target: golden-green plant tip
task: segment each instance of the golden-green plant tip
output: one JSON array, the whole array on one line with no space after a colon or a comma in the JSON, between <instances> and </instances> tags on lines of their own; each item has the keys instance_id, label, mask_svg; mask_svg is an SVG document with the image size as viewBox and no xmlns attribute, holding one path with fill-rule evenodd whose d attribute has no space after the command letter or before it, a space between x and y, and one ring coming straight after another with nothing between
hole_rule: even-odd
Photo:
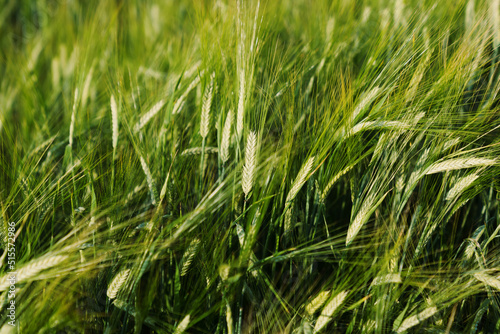
<instances>
[{"instance_id":1,"label":"golden-green plant tip","mask_svg":"<svg viewBox=\"0 0 500 334\"><path fill-rule=\"evenodd\" d=\"M242 184L242 188L246 198L252 189L254 183L256 170L257 156L257 138L256 133L252 131L248 134L247 141L245 151L245 163L243 167Z\"/></svg>"},{"instance_id":2,"label":"golden-green plant tip","mask_svg":"<svg viewBox=\"0 0 500 334\"><path fill-rule=\"evenodd\" d=\"M124 283L125 283L129 275L130 271L130 269L126 269L119 272L113 279L109 285L106 294L109 299L112 299L117 298L116 297Z\"/></svg>"},{"instance_id":3,"label":"golden-green plant tip","mask_svg":"<svg viewBox=\"0 0 500 334\"><path fill-rule=\"evenodd\" d=\"M314 327L313 333L318 333L332 320L335 313L341 306L348 294L348 291L343 291L334 296L321 311L321 315L317 318L316 323Z\"/></svg>"},{"instance_id":4,"label":"golden-green plant tip","mask_svg":"<svg viewBox=\"0 0 500 334\"><path fill-rule=\"evenodd\" d=\"M183 319L177 326L174 332L174 334L180 334L185 333L186 329L187 329L190 322L190 315L188 315L183 318Z\"/></svg>"},{"instance_id":5,"label":"golden-green plant tip","mask_svg":"<svg viewBox=\"0 0 500 334\"><path fill-rule=\"evenodd\" d=\"M110 101L112 116L112 145L114 149L116 149L118 141L118 134L119 136L118 129L118 108L116 100L114 96L115 95L112 95Z\"/></svg>"},{"instance_id":6,"label":"golden-green plant tip","mask_svg":"<svg viewBox=\"0 0 500 334\"><path fill-rule=\"evenodd\" d=\"M233 119L233 114L232 110L229 110L228 114L227 114L223 129L221 142L220 153L221 159L223 163L226 163L229 159L230 154L229 151L230 144L231 130Z\"/></svg>"},{"instance_id":7,"label":"golden-green plant tip","mask_svg":"<svg viewBox=\"0 0 500 334\"><path fill-rule=\"evenodd\" d=\"M423 321L431 317L437 313L439 311L437 307L433 306L428 308L417 314L406 318L397 329L395 329L396 333L401 333L405 332L409 329L414 327Z\"/></svg>"}]
</instances>

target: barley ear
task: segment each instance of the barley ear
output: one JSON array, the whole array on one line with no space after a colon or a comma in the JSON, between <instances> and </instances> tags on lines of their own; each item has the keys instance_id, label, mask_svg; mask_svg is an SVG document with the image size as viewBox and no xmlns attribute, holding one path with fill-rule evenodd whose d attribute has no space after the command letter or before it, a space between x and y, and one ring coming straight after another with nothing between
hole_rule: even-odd
<instances>
[{"instance_id":1,"label":"barley ear","mask_svg":"<svg viewBox=\"0 0 500 334\"><path fill-rule=\"evenodd\" d=\"M245 153L245 163L243 167L242 187L246 198L248 195L252 189L254 181L255 175L256 161L257 139L255 132L251 131L247 137L247 141Z\"/></svg>"},{"instance_id":2,"label":"barley ear","mask_svg":"<svg viewBox=\"0 0 500 334\"><path fill-rule=\"evenodd\" d=\"M321 313L316 322L313 333L317 333L332 320L332 316L333 316L335 312L342 304L346 297L348 293L347 291L342 291L333 298L323 309Z\"/></svg>"},{"instance_id":3,"label":"barley ear","mask_svg":"<svg viewBox=\"0 0 500 334\"><path fill-rule=\"evenodd\" d=\"M221 143L220 154L222 162L225 163L229 160L229 149L231 132L231 128L234 116L232 110L229 110L228 114L225 121L223 130Z\"/></svg>"},{"instance_id":4,"label":"barley ear","mask_svg":"<svg viewBox=\"0 0 500 334\"><path fill-rule=\"evenodd\" d=\"M208 136L210 120L210 110L212 102L213 97L213 93L215 73L212 73L211 77L211 81L209 86L206 90L202 107L201 121L200 128L200 134L202 138L206 138Z\"/></svg>"},{"instance_id":5,"label":"barley ear","mask_svg":"<svg viewBox=\"0 0 500 334\"><path fill-rule=\"evenodd\" d=\"M110 102L112 115L112 143L113 149L116 149L117 145L118 137L118 107L114 95L112 95L111 98Z\"/></svg>"},{"instance_id":6,"label":"barley ear","mask_svg":"<svg viewBox=\"0 0 500 334\"><path fill-rule=\"evenodd\" d=\"M180 334L184 333L188 326L190 321L190 315L186 315L183 320L179 323L174 332L174 334Z\"/></svg>"},{"instance_id":7,"label":"barley ear","mask_svg":"<svg viewBox=\"0 0 500 334\"><path fill-rule=\"evenodd\" d=\"M114 299L127 279L130 272L130 269L126 269L119 272L113 279L108 287L106 295L107 295L109 299Z\"/></svg>"}]
</instances>

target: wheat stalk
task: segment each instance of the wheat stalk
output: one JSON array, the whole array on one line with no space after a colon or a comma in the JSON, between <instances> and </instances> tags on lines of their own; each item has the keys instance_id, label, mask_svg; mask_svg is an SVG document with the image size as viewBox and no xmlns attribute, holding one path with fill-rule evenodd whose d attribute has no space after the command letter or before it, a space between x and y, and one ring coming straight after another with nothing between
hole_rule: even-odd
<instances>
[{"instance_id":1,"label":"wheat stalk","mask_svg":"<svg viewBox=\"0 0 500 334\"><path fill-rule=\"evenodd\" d=\"M229 160L229 149L231 132L231 128L233 120L233 114L232 110L229 110L225 121L222 136L220 154L222 162L225 163Z\"/></svg>"},{"instance_id":2,"label":"wheat stalk","mask_svg":"<svg viewBox=\"0 0 500 334\"><path fill-rule=\"evenodd\" d=\"M255 132L251 131L248 135L245 153L245 163L243 167L242 186L245 197L248 197L248 195L252 189L254 181L255 176L256 160L257 142L257 138Z\"/></svg>"},{"instance_id":3,"label":"wheat stalk","mask_svg":"<svg viewBox=\"0 0 500 334\"><path fill-rule=\"evenodd\" d=\"M409 317L404 320L396 331L396 333L401 333L417 325L421 322L427 319L432 316L438 312L438 309L435 307L430 307L415 315Z\"/></svg>"},{"instance_id":4,"label":"wheat stalk","mask_svg":"<svg viewBox=\"0 0 500 334\"><path fill-rule=\"evenodd\" d=\"M157 114L166 103L166 101L162 99L153 106L146 114L141 117L139 121L134 128L134 132L139 132L153 117Z\"/></svg>"},{"instance_id":5,"label":"wheat stalk","mask_svg":"<svg viewBox=\"0 0 500 334\"><path fill-rule=\"evenodd\" d=\"M112 115L112 143L113 149L116 149L117 145L118 137L118 107L114 95L112 95L111 98L110 102Z\"/></svg>"},{"instance_id":6,"label":"wheat stalk","mask_svg":"<svg viewBox=\"0 0 500 334\"><path fill-rule=\"evenodd\" d=\"M305 310L307 314L311 316L326 302L330 295L330 290L325 290L327 291L321 291L312 301L307 304Z\"/></svg>"},{"instance_id":7,"label":"wheat stalk","mask_svg":"<svg viewBox=\"0 0 500 334\"><path fill-rule=\"evenodd\" d=\"M205 93L202 108L201 120L200 129L200 134L204 139L208 136L210 120L210 110L212 102L213 97L213 93L215 73L212 73L211 77L211 81L209 86Z\"/></svg>"},{"instance_id":8,"label":"wheat stalk","mask_svg":"<svg viewBox=\"0 0 500 334\"><path fill-rule=\"evenodd\" d=\"M426 173L427 175L441 172L445 171L456 170L475 167L495 165L497 162L496 160L483 158L459 158L455 159L452 159L436 163L430 166Z\"/></svg>"},{"instance_id":9,"label":"wheat stalk","mask_svg":"<svg viewBox=\"0 0 500 334\"><path fill-rule=\"evenodd\" d=\"M124 284L128 277L130 272L130 269L126 269L119 272L113 279L108 287L107 291L107 295L109 299L115 299L117 295L123 284Z\"/></svg>"},{"instance_id":10,"label":"wheat stalk","mask_svg":"<svg viewBox=\"0 0 500 334\"><path fill-rule=\"evenodd\" d=\"M190 315L186 315L180 323L179 323L174 332L174 334L180 334L184 333L188 326L190 321Z\"/></svg>"},{"instance_id":11,"label":"wheat stalk","mask_svg":"<svg viewBox=\"0 0 500 334\"><path fill-rule=\"evenodd\" d=\"M346 297L348 293L347 291L342 291L333 298L323 309L320 315L317 320L314 328L313 333L317 333L325 326L331 321L332 317L335 312L342 304Z\"/></svg>"}]
</instances>

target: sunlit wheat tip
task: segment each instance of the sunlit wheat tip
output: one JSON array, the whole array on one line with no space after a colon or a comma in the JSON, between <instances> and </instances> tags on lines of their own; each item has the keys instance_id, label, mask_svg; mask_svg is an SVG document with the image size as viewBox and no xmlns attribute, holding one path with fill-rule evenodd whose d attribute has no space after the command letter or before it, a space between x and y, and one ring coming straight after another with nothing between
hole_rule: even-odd
<instances>
[{"instance_id":1,"label":"sunlit wheat tip","mask_svg":"<svg viewBox=\"0 0 500 334\"><path fill-rule=\"evenodd\" d=\"M212 102L213 97L213 93L215 73L212 73L211 78L210 84L206 90L202 107L201 121L200 128L200 134L202 138L206 138L208 134L209 130L210 118L210 110Z\"/></svg>"},{"instance_id":2,"label":"sunlit wheat tip","mask_svg":"<svg viewBox=\"0 0 500 334\"><path fill-rule=\"evenodd\" d=\"M75 117L76 109L78 94L78 89L79 88L75 89L74 101L72 113L71 118L71 120L69 132L69 146L72 147L73 143L73 138L75 122Z\"/></svg>"},{"instance_id":3,"label":"sunlit wheat tip","mask_svg":"<svg viewBox=\"0 0 500 334\"><path fill-rule=\"evenodd\" d=\"M475 167L495 165L497 162L496 160L484 158L457 158L435 163L427 170L426 174L432 174L441 172L445 171L456 170Z\"/></svg>"},{"instance_id":4,"label":"sunlit wheat tip","mask_svg":"<svg viewBox=\"0 0 500 334\"><path fill-rule=\"evenodd\" d=\"M127 279L130 272L130 269L126 269L119 272L113 279L108 287L107 291L107 295L109 299L115 299L117 295L122 286L125 282Z\"/></svg>"},{"instance_id":5,"label":"sunlit wheat tip","mask_svg":"<svg viewBox=\"0 0 500 334\"><path fill-rule=\"evenodd\" d=\"M291 189L288 194L286 200L286 202L293 200L302 187L306 181L313 166L315 159L314 155L312 157L308 159L306 163L303 165L296 178L293 184Z\"/></svg>"},{"instance_id":6,"label":"sunlit wheat tip","mask_svg":"<svg viewBox=\"0 0 500 334\"><path fill-rule=\"evenodd\" d=\"M152 202L154 206L156 203L156 197L155 192L156 192L155 188L154 181L149 168L143 156L141 154L140 159L141 165L147 180L148 186L150 190Z\"/></svg>"},{"instance_id":7,"label":"sunlit wheat tip","mask_svg":"<svg viewBox=\"0 0 500 334\"><path fill-rule=\"evenodd\" d=\"M39 259L34 260L17 270L16 283L19 283L35 279L38 274L43 271L54 267L65 261L69 257L65 255L57 255L55 256L47 257ZM0 280L0 291L6 290L11 284L9 281L11 274L7 272Z\"/></svg>"},{"instance_id":8,"label":"sunlit wheat tip","mask_svg":"<svg viewBox=\"0 0 500 334\"><path fill-rule=\"evenodd\" d=\"M375 286L384 284L395 283L402 283L401 275L399 274L389 274L382 276L378 276L374 278L371 284L371 286Z\"/></svg>"},{"instance_id":9,"label":"sunlit wheat tip","mask_svg":"<svg viewBox=\"0 0 500 334\"><path fill-rule=\"evenodd\" d=\"M224 125L222 134L221 145L220 154L222 162L225 163L229 160L229 149L231 132L231 128L233 120L233 114L232 110L229 110Z\"/></svg>"},{"instance_id":10,"label":"sunlit wheat tip","mask_svg":"<svg viewBox=\"0 0 500 334\"><path fill-rule=\"evenodd\" d=\"M333 298L323 309L320 315L317 320L314 328L313 333L317 333L321 331L332 319L332 317L342 304L348 294L348 291L342 291Z\"/></svg>"},{"instance_id":11,"label":"sunlit wheat tip","mask_svg":"<svg viewBox=\"0 0 500 334\"><path fill-rule=\"evenodd\" d=\"M161 109L166 103L166 101L162 99L153 106L146 114L141 117L139 121L134 128L134 131L137 132L143 128Z\"/></svg>"},{"instance_id":12,"label":"sunlit wheat tip","mask_svg":"<svg viewBox=\"0 0 500 334\"><path fill-rule=\"evenodd\" d=\"M454 186L450 189L446 197L446 200L451 200L458 196L466 189L471 186L471 184L480 176L476 174L472 174L467 176L463 177L456 182Z\"/></svg>"},{"instance_id":13,"label":"sunlit wheat tip","mask_svg":"<svg viewBox=\"0 0 500 334\"><path fill-rule=\"evenodd\" d=\"M364 224L368 219L370 215L376 208L380 204L387 194L387 193L377 200L375 196L371 196L364 200L359 210L354 219L351 223L347 232L346 245L349 245L356 236L361 229Z\"/></svg>"},{"instance_id":14,"label":"sunlit wheat tip","mask_svg":"<svg viewBox=\"0 0 500 334\"><path fill-rule=\"evenodd\" d=\"M366 94L365 96L359 103L356 107L351 117L351 120L355 120L361 112L362 111L373 101L379 92L380 91L380 87L375 87L367 93Z\"/></svg>"},{"instance_id":15,"label":"sunlit wheat tip","mask_svg":"<svg viewBox=\"0 0 500 334\"><path fill-rule=\"evenodd\" d=\"M245 109L245 86L244 71L240 71L240 76L239 97L238 104L237 116L236 127L236 133L239 137L242 135Z\"/></svg>"},{"instance_id":16,"label":"sunlit wheat tip","mask_svg":"<svg viewBox=\"0 0 500 334\"><path fill-rule=\"evenodd\" d=\"M191 148L184 150L181 154L181 156L185 156L198 155L202 153L203 151L202 147L193 147L195 148ZM218 148L216 147L205 147L204 153L207 154L214 154L218 153Z\"/></svg>"},{"instance_id":17,"label":"sunlit wheat tip","mask_svg":"<svg viewBox=\"0 0 500 334\"><path fill-rule=\"evenodd\" d=\"M117 146L118 136L118 109L116 101L114 95L112 95L110 100L112 115L112 145L115 150Z\"/></svg>"},{"instance_id":18,"label":"sunlit wheat tip","mask_svg":"<svg viewBox=\"0 0 500 334\"><path fill-rule=\"evenodd\" d=\"M174 332L174 334L180 334L184 333L188 326L190 321L190 315L186 315L180 323L179 323Z\"/></svg>"},{"instance_id":19,"label":"sunlit wheat tip","mask_svg":"<svg viewBox=\"0 0 500 334\"><path fill-rule=\"evenodd\" d=\"M189 246L185 252L182 259L182 263L181 276L185 276L187 273L194 258L195 257L199 247L200 241L197 237L191 241L191 242Z\"/></svg>"},{"instance_id":20,"label":"sunlit wheat tip","mask_svg":"<svg viewBox=\"0 0 500 334\"><path fill-rule=\"evenodd\" d=\"M479 273L475 273L474 276L475 278L483 283L500 291L500 280L499 280L494 277L484 273L480 272Z\"/></svg>"},{"instance_id":21,"label":"sunlit wheat tip","mask_svg":"<svg viewBox=\"0 0 500 334\"><path fill-rule=\"evenodd\" d=\"M245 163L243 167L242 185L243 191L246 197L247 197L251 190L253 186L255 176L256 162L257 138L255 132L251 131L248 135L247 140L245 152Z\"/></svg>"},{"instance_id":22,"label":"sunlit wheat tip","mask_svg":"<svg viewBox=\"0 0 500 334\"><path fill-rule=\"evenodd\" d=\"M330 295L330 290L325 290L327 291L321 291L312 301L307 304L305 310L307 314L312 315L316 312L316 310L323 306L325 302L326 302Z\"/></svg>"},{"instance_id":23,"label":"sunlit wheat tip","mask_svg":"<svg viewBox=\"0 0 500 334\"><path fill-rule=\"evenodd\" d=\"M429 318L438 312L438 311L437 307L430 307L415 315L409 317L404 320L396 331L397 333L401 333L417 325L421 322Z\"/></svg>"},{"instance_id":24,"label":"sunlit wheat tip","mask_svg":"<svg viewBox=\"0 0 500 334\"><path fill-rule=\"evenodd\" d=\"M233 334L233 321L231 308L228 303L227 305L226 303L226 319L228 334Z\"/></svg>"}]
</instances>

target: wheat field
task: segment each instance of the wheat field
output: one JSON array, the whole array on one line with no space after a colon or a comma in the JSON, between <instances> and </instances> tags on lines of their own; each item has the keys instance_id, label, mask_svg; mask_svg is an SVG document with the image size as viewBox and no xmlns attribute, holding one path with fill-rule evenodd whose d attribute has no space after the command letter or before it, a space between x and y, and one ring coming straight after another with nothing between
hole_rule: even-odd
<instances>
[{"instance_id":1,"label":"wheat field","mask_svg":"<svg viewBox=\"0 0 500 334\"><path fill-rule=\"evenodd\" d=\"M230 334L259 333L500 333L500 0L102 0L0 0L0 333L207 333Z\"/></svg>"}]
</instances>

